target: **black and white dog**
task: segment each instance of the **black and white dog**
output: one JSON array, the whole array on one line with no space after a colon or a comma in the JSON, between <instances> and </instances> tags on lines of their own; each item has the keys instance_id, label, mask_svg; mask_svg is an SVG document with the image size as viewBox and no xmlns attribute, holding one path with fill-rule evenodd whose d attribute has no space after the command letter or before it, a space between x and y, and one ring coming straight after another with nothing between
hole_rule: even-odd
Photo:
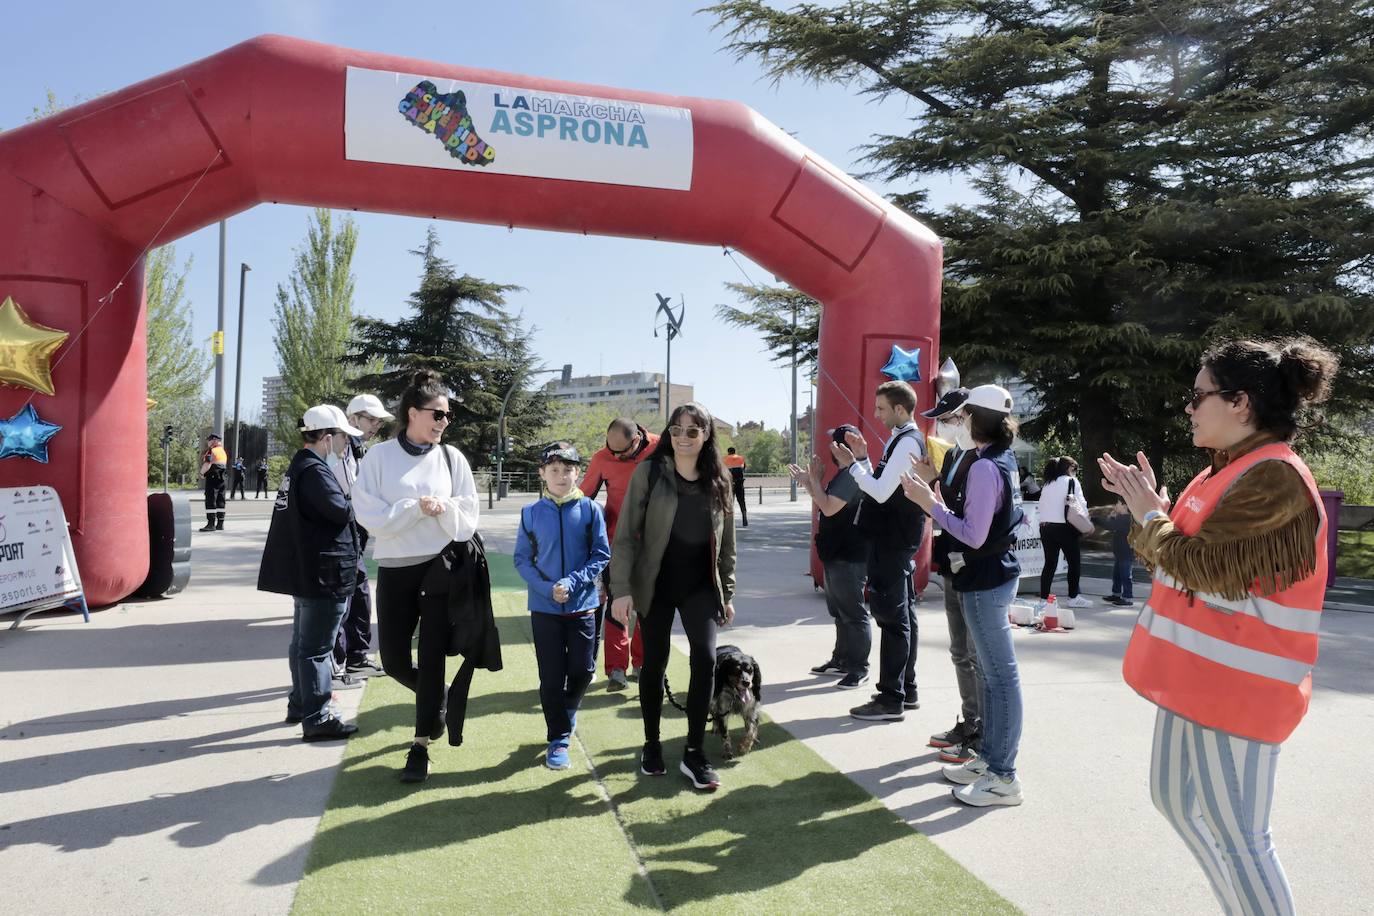
<instances>
[{"instance_id":1,"label":"black and white dog","mask_svg":"<svg viewBox=\"0 0 1374 916\"><path fill-rule=\"evenodd\" d=\"M717 647L714 683L714 693L710 707L710 716L714 723L714 731L722 740L724 757L731 760L735 755L729 735L727 721L729 716L738 715L743 718L745 731L739 746L739 755L746 753L756 744L761 711L761 671L755 659L732 644Z\"/></svg>"}]
</instances>

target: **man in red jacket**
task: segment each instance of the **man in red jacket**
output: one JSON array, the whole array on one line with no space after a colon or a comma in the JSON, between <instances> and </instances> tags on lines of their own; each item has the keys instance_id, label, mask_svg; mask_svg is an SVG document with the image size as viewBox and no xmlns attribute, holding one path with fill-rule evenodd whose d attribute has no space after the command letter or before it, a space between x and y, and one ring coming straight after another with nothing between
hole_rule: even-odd
<instances>
[{"instance_id":1,"label":"man in red jacket","mask_svg":"<svg viewBox=\"0 0 1374 916\"><path fill-rule=\"evenodd\" d=\"M595 498L603 482L606 487L605 515L608 537L613 545L617 520L630 479L637 465L653 454L660 437L646 430L630 418L621 417L612 421L606 432L606 445L592 456L579 488L588 498ZM604 612L612 597L605 593L603 576L603 590L604 603L598 614L598 622L605 620L605 666L611 691L628 688L627 669L637 671L643 664L643 649L639 629L635 627L632 638L625 628Z\"/></svg>"}]
</instances>

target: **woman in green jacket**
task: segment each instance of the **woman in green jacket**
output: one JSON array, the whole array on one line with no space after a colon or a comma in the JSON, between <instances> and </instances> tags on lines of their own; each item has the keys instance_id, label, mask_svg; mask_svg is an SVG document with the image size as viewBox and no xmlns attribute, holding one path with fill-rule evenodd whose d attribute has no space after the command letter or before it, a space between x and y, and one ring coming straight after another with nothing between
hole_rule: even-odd
<instances>
[{"instance_id":1,"label":"woman in green jacket","mask_svg":"<svg viewBox=\"0 0 1374 916\"><path fill-rule=\"evenodd\" d=\"M733 620L735 538L731 485L719 454L711 413L701 405L691 401L675 409L652 457L637 468L629 483L617 525L610 572L613 617L624 626L635 612L642 628L645 655L640 680L640 702L646 740L641 757L641 772L656 777L665 773L659 728L674 612L680 616L690 644L690 680L687 705L688 733L681 769L696 788L711 791L719 787L719 777L704 755L704 738L713 684L717 627Z\"/></svg>"}]
</instances>

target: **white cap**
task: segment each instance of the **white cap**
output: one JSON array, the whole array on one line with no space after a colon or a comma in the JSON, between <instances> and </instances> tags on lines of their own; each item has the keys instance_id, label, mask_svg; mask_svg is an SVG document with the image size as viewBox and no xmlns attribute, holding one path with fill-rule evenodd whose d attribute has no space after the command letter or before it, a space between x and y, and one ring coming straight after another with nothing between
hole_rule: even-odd
<instances>
[{"instance_id":1,"label":"white cap","mask_svg":"<svg viewBox=\"0 0 1374 916\"><path fill-rule=\"evenodd\" d=\"M337 407L328 403L310 408L305 412L300 430L306 432L337 428L350 435L360 436L364 433L350 424L343 412Z\"/></svg>"},{"instance_id":2,"label":"white cap","mask_svg":"<svg viewBox=\"0 0 1374 916\"><path fill-rule=\"evenodd\" d=\"M975 387L970 390L964 406L976 406L1000 413L1010 414L1013 408L1013 398L1008 390L1000 386L988 384Z\"/></svg>"},{"instance_id":3,"label":"white cap","mask_svg":"<svg viewBox=\"0 0 1374 916\"><path fill-rule=\"evenodd\" d=\"M373 394L361 394L356 396L349 402L346 412L349 416L364 414L370 417L386 420L394 419L394 415L386 411L381 401Z\"/></svg>"}]
</instances>

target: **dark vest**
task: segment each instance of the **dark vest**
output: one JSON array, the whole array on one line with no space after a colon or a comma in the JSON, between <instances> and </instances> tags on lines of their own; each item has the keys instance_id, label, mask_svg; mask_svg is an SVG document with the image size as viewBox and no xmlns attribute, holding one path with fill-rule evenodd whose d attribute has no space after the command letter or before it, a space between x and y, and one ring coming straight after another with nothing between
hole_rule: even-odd
<instances>
[{"instance_id":1,"label":"dark vest","mask_svg":"<svg viewBox=\"0 0 1374 916\"><path fill-rule=\"evenodd\" d=\"M977 459L976 451L963 449L955 446L945 453L941 466L939 480L941 498L947 508L958 515L962 515L968 471ZM949 546L952 538L943 531L932 541L931 570L947 575Z\"/></svg>"},{"instance_id":2,"label":"dark vest","mask_svg":"<svg viewBox=\"0 0 1374 916\"><path fill-rule=\"evenodd\" d=\"M1014 455L1008 447L990 447L982 454L981 459L990 460L996 465L1002 479L998 506L993 515L986 540L980 548L975 549L961 542L951 534L946 534L949 553L962 553L965 565L952 579L956 591L965 592L992 589L1020 576L1020 565L1015 555L1016 531L1023 519L1021 497L1017 480L1019 472ZM957 493L946 496L946 505L955 515L962 515L967 497L967 486L959 486Z\"/></svg>"},{"instance_id":3,"label":"dark vest","mask_svg":"<svg viewBox=\"0 0 1374 916\"><path fill-rule=\"evenodd\" d=\"M893 547L907 547L913 550L919 548L924 532L926 513L906 497L899 487L885 502L880 502L867 494L863 494L857 514L856 525L871 538ZM901 439L921 436L920 431L913 427L892 438L884 449L883 458L873 470L873 478L881 476L892 453Z\"/></svg>"},{"instance_id":4,"label":"dark vest","mask_svg":"<svg viewBox=\"0 0 1374 916\"><path fill-rule=\"evenodd\" d=\"M854 530L854 520L860 504L855 499L831 517L820 512L815 544L818 558L824 563L837 561L850 562L864 562L868 553L867 540L858 532ZM841 469L841 474L850 472Z\"/></svg>"}]
</instances>

